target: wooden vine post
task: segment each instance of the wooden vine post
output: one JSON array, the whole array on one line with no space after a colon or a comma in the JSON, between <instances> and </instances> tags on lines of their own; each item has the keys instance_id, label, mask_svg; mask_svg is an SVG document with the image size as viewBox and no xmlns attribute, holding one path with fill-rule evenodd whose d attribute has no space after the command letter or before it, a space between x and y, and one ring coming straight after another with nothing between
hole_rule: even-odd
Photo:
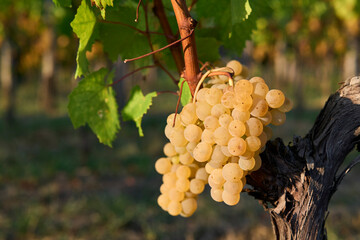
<instances>
[{"instance_id":1,"label":"wooden vine post","mask_svg":"<svg viewBox=\"0 0 360 240\"><path fill-rule=\"evenodd\" d=\"M261 153L262 167L247 177L247 183L253 188L248 193L260 201L264 208L269 212L275 233L276 239L326 239L325 221L328 214L328 205L331 198L343 178L353 166L360 162L360 157L353 160L340 174L339 169L348 154L357 146L359 151L360 133L360 77L353 77L345 82L335 94L331 95L308 134L304 137L294 137L293 143L287 146L278 138L267 143L265 152ZM182 41L185 67L184 76L193 94L201 75L199 68L196 50L194 31L197 22L190 15L184 0L171 0L182 39L192 33L191 36Z\"/></svg>"}]
</instances>

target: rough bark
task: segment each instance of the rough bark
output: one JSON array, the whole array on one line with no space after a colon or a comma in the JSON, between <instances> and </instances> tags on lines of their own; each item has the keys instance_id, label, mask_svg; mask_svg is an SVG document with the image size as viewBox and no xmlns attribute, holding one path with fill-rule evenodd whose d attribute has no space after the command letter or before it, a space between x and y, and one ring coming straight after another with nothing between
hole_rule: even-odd
<instances>
[{"instance_id":1,"label":"rough bark","mask_svg":"<svg viewBox=\"0 0 360 240\"><path fill-rule=\"evenodd\" d=\"M294 137L293 143L285 146L281 139L276 139L267 143L265 151L260 155L263 162L262 167L247 178L247 183L253 187L249 190L249 194L260 200L270 214L275 234L277 239L326 239L325 221L328 214L328 204L338 185L346 174L360 159L357 159L339 175L339 169L348 154L360 141L360 77L355 77L347 80L335 94L331 95L318 117L313 127L305 137Z\"/></svg>"},{"instance_id":2,"label":"rough bark","mask_svg":"<svg viewBox=\"0 0 360 240\"><path fill-rule=\"evenodd\" d=\"M185 79L189 85L191 91L193 95L194 94L196 86L200 78L200 71L199 67L195 41L195 36L193 33L190 37L182 41L183 51L184 52L185 70L184 75ZM196 25L196 21L191 17L185 2L184 0L171 0L172 5L174 10L178 26L181 38L183 38L187 36L194 31Z\"/></svg>"}]
</instances>

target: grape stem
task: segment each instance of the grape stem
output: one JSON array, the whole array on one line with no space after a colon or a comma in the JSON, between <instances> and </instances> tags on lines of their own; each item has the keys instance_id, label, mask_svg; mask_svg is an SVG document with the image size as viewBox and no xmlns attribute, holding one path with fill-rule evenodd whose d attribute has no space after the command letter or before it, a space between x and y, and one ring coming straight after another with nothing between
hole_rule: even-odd
<instances>
[{"instance_id":1,"label":"grape stem","mask_svg":"<svg viewBox=\"0 0 360 240\"><path fill-rule=\"evenodd\" d=\"M194 31L193 29L189 34L189 35L186 36L170 44L166 45L166 46L159 49L143 55L135 58L129 59L125 59L124 62L125 63L132 61L134 61L145 57L148 56L152 55L159 52L176 44L190 37Z\"/></svg>"},{"instance_id":2,"label":"grape stem","mask_svg":"<svg viewBox=\"0 0 360 240\"><path fill-rule=\"evenodd\" d=\"M175 123L177 115L178 109L179 107L182 94L183 86L185 82L184 80L181 84L180 89L179 95L175 111L174 119L173 124L173 128L175 125Z\"/></svg>"},{"instance_id":3,"label":"grape stem","mask_svg":"<svg viewBox=\"0 0 360 240\"><path fill-rule=\"evenodd\" d=\"M139 16L139 10L142 0L139 0L136 11L136 17L135 22L138 22Z\"/></svg>"},{"instance_id":4,"label":"grape stem","mask_svg":"<svg viewBox=\"0 0 360 240\"><path fill-rule=\"evenodd\" d=\"M106 85L109 86L107 87L112 86L116 84L121 81L137 72L142 70L144 69L157 67L157 65L147 65L149 66L144 66L134 70L135 71L130 72L123 76L119 79L110 84Z\"/></svg>"},{"instance_id":5,"label":"grape stem","mask_svg":"<svg viewBox=\"0 0 360 240\"><path fill-rule=\"evenodd\" d=\"M99 21L105 23L116 24L131 28L132 29L136 31L141 34L145 35L150 34L163 35L167 36L166 35L165 33L150 31L146 32L147 31L143 31L131 25L121 22L115 21L111 21L107 20L99 19Z\"/></svg>"}]
</instances>

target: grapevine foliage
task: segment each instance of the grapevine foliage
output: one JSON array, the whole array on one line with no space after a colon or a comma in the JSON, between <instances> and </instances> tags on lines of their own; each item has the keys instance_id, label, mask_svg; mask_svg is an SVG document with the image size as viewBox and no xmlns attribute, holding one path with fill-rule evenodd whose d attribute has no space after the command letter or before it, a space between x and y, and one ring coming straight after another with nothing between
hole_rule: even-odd
<instances>
[{"instance_id":1,"label":"grapevine foliage","mask_svg":"<svg viewBox=\"0 0 360 240\"><path fill-rule=\"evenodd\" d=\"M142 55L151 51L147 37L144 33L147 29L144 8L141 7L138 22L134 22L137 5L137 1L129 0L82 0L75 17L71 24L74 32L79 37L79 46L77 56L76 78L83 77L79 85L70 96L69 113L75 128L88 123L98 137L100 141L110 146L115 137L117 130L120 129L119 120L115 121L118 117L118 110L114 103L111 107L104 103L104 98L94 97L85 101L79 100L80 94L86 88L101 89L113 97L113 90L104 83L100 84L99 79L105 80L105 69L93 74L94 69L89 69L89 63L85 53L91 50L95 41L99 41L103 45L103 49L111 61L117 61L119 57L124 60ZM256 21L268 9L267 4L260 0L243 0L239 1L229 0L222 1L219 8L219 1L211 0L198 0L191 12L192 16L200 23L196 29L196 40L198 48L198 60L214 62L220 58L219 50L221 45L227 49L234 50L240 55L245 45L246 40L250 39L253 31L256 27ZM144 97L139 87L135 87L132 92L129 102L122 111L124 120L134 120L139 130L139 134L142 135L141 120L151 103L151 98L155 96L154 92ZM152 1L147 1L148 30L154 32L163 32L158 20L151 9L153 5ZM170 70L176 68L168 48L156 56ZM91 111L86 108L92 106L107 106L109 121L100 120L94 123L94 119L98 118L97 110ZM173 15L172 8L169 1L164 1L165 10L174 33L177 31L176 20ZM165 37L161 35L151 35L152 46L161 47L167 44ZM141 67L153 64L153 58L147 57L134 62L135 67ZM190 100L191 96L189 92L187 84L184 84L183 95L181 100L183 105ZM68 0L54 0L55 5L67 6L71 4ZM144 98L148 101L145 105L141 105ZM95 116L90 116L91 112Z\"/></svg>"},{"instance_id":2,"label":"grapevine foliage","mask_svg":"<svg viewBox=\"0 0 360 240\"><path fill-rule=\"evenodd\" d=\"M112 87L108 87L108 84L111 84L114 74L108 72L108 70L103 68L96 72L92 73L79 82L79 84L70 95L68 109L70 117L75 128L83 126L87 123L95 134L96 134L100 142L110 146L115 137L118 130L120 129L119 118L117 111L117 104Z\"/></svg>"}]
</instances>

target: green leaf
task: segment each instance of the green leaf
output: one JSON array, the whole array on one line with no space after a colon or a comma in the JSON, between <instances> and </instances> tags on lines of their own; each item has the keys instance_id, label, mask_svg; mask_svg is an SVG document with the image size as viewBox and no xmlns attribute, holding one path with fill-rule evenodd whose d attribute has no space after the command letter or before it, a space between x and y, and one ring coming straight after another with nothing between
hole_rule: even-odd
<instances>
[{"instance_id":1,"label":"green leaf","mask_svg":"<svg viewBox=\"0 0 360 240\"><path fill-rule=\"evenodd\" d=\"M196 37L196 43L198 55L199 60L204 61L213 62L219 59L220 57L219 51L220 45L220 44L215 38L207 37Z\"/></svg>"},{"instance_id":2,"label":"green leaf","mask_svg":"<svg viewBox=\"0 0 360 240\"><path fill-rule=\"evenodd\" d=\"M75 77L80 77L89 73L88 66L88 61L86 57L86 51L90 51L91 47L95 40L99 35L98 28L97 19L95 15L90 6L90 0L83 0L79 8L78 9L74 19L71 23L73 30L79 38L79 46L77 54L77 67Z\"/></svg>"},{"instance_id":3,"label":"green leaf","mask_svg":"<svg viewBox=\"0 0 360 240\"><path fill-rule=\"evenodd\" d=\"M67 7L72 7L72 3L71 5L72 1L70 0L53 0L53 2L56 6Z\"/></svg>"},{"instance_id":4,"label":"green leaf","mask_svg":"<svg viewBox=\"0 0 360 240\"><path fill-rule=\"evenodd\" d=\"M105 19L105 15L106 7L109 6L113 6L113 0L94 0L96 6L101 10L101 14L104 19Z\"/></svg>"},{"instance_id":5,"label":"green leaf","mask_svg":"<svg viewBox=\"0 0 360 240\"><path fill-rule=\"evenodd\" d=\"M107 69L102 68L98 71L90 74L80 81L78 85L69 96L69 100L68 109L70 117L74 127L75 128L88 124L92 130L97 136L100 142L105 144L111 146L114 139L120 127L117 105L112 87L107 85L113 82L114 73L109 73Z\"/></svg>"},{"instance_id":6,"label":"green leaf","mask_svg":"<svg viewBox=\"0 0 360 240\"><path fill-rule=\"evenodd\" d=\"M239 23L240 23L248 18L251 13L252 10L250 5L249 0L231 0L231 13L232 23L233 25Z\"/></svg>"},{"instance_id":7,"label":"green leaf","mask_svg":"<svg viewBox=\"0 0 360 240\"><path fill-rule=\"evenodd\" d=\"M147 111L152 104L152 98L156 97L158 93L154 92L149 93L145 96L144 96L139 86L135 86L131 91L130 97L129 100L126 105L121 111L122 115L124 121L132 120L135 122L139 132L139 136L143 136L143 132L141 126L142 117L147 113Z\"/></svg>"},{"instance_id":8,"label":"green leaf","mask_svg":"<svg viewBox=\"0 0 360 240\"><path fill-rule=\"evenodd\" d=\"M179 90L181 89L182 82L184 82L182 90L181 98L180 102L181 101L182 106L184 106L190 102L192 98L191 92L188 84L185 80L184 78L180 78L180 80L178 84Z\"/></svg>"}]
</instances>

